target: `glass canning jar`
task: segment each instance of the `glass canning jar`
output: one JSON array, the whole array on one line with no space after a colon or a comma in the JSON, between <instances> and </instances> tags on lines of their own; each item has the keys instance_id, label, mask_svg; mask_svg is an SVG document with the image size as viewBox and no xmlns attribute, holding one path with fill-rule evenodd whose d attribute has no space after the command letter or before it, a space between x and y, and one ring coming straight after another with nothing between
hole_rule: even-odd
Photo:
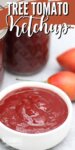
<instances>
[{"instance_id":1,"label":"glass canning jar","mask_svg":"<svg viewBox=\"0 0 75 150\"><path fill-rule=\"evenodd\" d=\"M5 30L0 30L0 84L2 82L3 74L3 69L4 71L3 66L3 59L5 46L5 35L7 31L7 29L3 29Z\"/></svg>"},{"instance_id":2,"label":"glass canning jar","mask_svg":"<svg viewBox=\"0 0 75 150\"><path fill-rule=\"evenodd\" d=\"M44 34L44 32L40 32L36 34L34 34L31 38L26 35L27 34L22 34L20 38L16 37L16 31L15 27L11 33L8 29L8 31L6 37L6 41L5 58L5 66L7 70L11 72L20 75L18 74L25 75L30 75L39 71L43 68L46 63L48 59L48 48L49 36Z\"/></svg>"}]
</instances>

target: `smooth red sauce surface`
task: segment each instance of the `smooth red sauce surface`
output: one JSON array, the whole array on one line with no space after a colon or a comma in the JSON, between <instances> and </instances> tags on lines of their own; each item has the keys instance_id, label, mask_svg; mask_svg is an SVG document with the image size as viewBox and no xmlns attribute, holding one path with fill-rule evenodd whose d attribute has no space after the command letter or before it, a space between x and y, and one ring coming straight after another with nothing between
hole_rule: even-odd
<instances>
[{"instance_id":1,"label":"smooth red sauce surface","mask_svg":"<svg viewBox=\"0 0 75 150\"><path fill-rule=\"evenodd\" d=\"M27 88L22 88L14 91L10 93L0 101L0 121L8 127L15 130L19 132L28 133L40 133L48 131L56 128L62 124L65 120L67 117L68 113L68 109L66 104L62 99L61 97L60 97L55 93L49 90L43 89L44 88L29 87L25 87Z\"/></svg>"}]
</instances>

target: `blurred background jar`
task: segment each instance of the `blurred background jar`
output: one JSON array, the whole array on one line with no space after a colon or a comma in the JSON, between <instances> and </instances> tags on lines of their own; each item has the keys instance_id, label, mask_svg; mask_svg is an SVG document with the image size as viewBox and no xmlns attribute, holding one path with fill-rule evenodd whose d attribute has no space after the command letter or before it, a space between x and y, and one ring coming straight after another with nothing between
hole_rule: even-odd
<instances>
[{"instance_id":1,"label":"blurred background jar","mask_svg":"<svg viewBox=\"0 0 75 150\"><path fill-rule=\"evenodd\" d=\"M5 64L5 68L9 71L18 75L30 75L38 72L44 67L47 62L48 58L48 50L49 52L48 48L49 36L44 34L44 32L40 32L36 34L34 34L31 38L26 35L28 34L23 34L19 37L20 38L16 37L16 30L15 27L11 33L8 29L8 31L6 37L6 41L5 56L5 60L4 58Z\"/></svg>"},{"instance_id":2,"label":"blurred background jar","mask_svg":"<svg viewBox=\"0 0 75 150\"><path fill-rule=\"evenodd\" d=\"M5 37L7 30L8 29L3 29L5 30L0 30L0 84L2 82L3 76L3 69L4 71L3 66L3 61L4 57L3 59L4 54L5 44Z\"/></svg>"}]
</instances>

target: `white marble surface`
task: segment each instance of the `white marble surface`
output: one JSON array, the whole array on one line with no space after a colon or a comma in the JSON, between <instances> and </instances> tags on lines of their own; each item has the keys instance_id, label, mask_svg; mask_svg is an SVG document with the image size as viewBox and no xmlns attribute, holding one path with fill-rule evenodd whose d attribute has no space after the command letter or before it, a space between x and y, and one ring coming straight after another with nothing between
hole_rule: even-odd
<instances>
[{"instance_id":1,"label":"white marble surface","mask_svg":"<svg viewBox=\"0 0 75 150\"><path fill-rule=\"evenodd\" d=\"M39 73L35 75L29 77L25 77L15 76L10 74L6 72L5 73L3 83L1 89L3 89L9 85L10 85L16 82L20 82L19 81L15 79L19 78L17 79L27 80L40 81L44 81L51 75L56 72L60 70L60 67L56 61L56 59L57 55L58 55L68 49L68 48L75 47L75 29L71 30L70 30L68 34L64 36L59 40L58 41L57 36L53 35L52 35L51 39L50 54L49 60L48 63L44 69ZM68 135L64 140L63 142L62 142L54 148L50 149L53 150L75 150L75 103L71 104L73 105L73 114L72 118L71 129ZM0 150L14 150L12 147L12 149L4 144L0 141Z\"/></svg>"}]
</instances>

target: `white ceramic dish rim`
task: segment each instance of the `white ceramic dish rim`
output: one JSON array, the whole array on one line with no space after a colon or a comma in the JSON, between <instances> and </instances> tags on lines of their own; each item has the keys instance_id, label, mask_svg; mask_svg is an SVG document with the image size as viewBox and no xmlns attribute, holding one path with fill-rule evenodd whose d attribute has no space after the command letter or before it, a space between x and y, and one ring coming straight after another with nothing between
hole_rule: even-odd
<instances>
[{"instance_id":1,"label":"white ceramic dish rim","mask_svg":"<svg viewBox=\"0 0 75 150\"><path fill-rule=\"evenodd\" d=\"M23 82L17 83L9 86L0 92L0 102L1 100L1 99L7 95L9 93L17 89L24 87L36 87L40 88L49 89L54 92L56 93L64 100L67 105L68 111L68 115L66 119L61 125L54 129L46 132L33 134L27 133L22 133L14 130L6 126L2 123L0 121L0 127L4 128L9 132L13 133L14 135L16 134L18 136L30 136L28 137L32 136L36 137L34 136L41 136L45 135L44 136L47 134L48 136L48 134L52 134L59 130L59 129L63 130L62 129L66 124L69 119L71 119L72 113L72 105L70 99L65 92L64 92L60 89L53 85L46 83L39 82L29 81L25 81Z\"/></svg>"}]
</instances>

